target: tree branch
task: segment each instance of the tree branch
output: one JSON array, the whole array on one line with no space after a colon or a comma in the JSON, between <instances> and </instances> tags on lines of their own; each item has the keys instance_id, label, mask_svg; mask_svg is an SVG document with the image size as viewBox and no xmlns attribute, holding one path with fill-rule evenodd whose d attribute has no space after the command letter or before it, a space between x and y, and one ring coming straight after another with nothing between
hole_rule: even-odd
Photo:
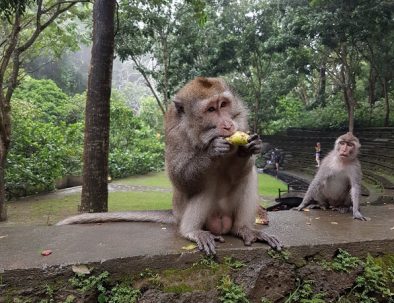
<instances>
[{"instance_id":1,"label":"tree branch","mask_svg":"<svg viewBox=\"0 0 394 303\"><path fill-rule=\"evenodd\" d=\"M136 57L132 55L130 56L135 65L137 69L143 77L145 81L146 84L154 96L159 107L163 115L164 115L166 111L161 101L149 79L146 73L139 63Z\"/></svg>"},{"instance_id":2,"label":"tree branch","mask_svg":"<svg viewBox=\"0 0 394 303\"><path fill-rule=\"evenodd\" d=\"M20 32L20 14L18 10L17 9L15 16L15 18L13 28L10 36L10 40L9 44L1 61L0 70L0 90L3 86L4 80L4 76L8 65L13 53L15 50L17 44L19 32Z\"/></svg>"}]
</instances>

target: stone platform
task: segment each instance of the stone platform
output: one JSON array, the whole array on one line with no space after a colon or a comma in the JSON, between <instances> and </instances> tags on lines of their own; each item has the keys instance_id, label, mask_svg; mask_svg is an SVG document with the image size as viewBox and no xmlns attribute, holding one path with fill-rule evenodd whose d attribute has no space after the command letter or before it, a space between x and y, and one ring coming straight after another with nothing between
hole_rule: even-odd
<instances>
[{"instance_id":1,"label":"stone platform","mask_svg":"<svg viewBox=\"0 0 394 303\"><path fill-rule=\"evenodd\" d=\"M1 299L1 291L8 288L29 287L33 288L42 281L63 275L68 278L72 274L71 265L80 264L90 264L100 271L106 270L115 275L138 273L147 268L158 270L166 268L182 268L202 257L198 250L184 250L183 248L191 243L178 235L174 226L151 223L106 223L65 226L0 226L0 302L6 302ZM364 256L369 252L375 254L394 253L394 205L364 206L361 212L371 219L365 222L353 220L350 214L342 214L332 211L311 210L307 212L287 211L269 212L270 225L260 227L281 240L285 248L291 252L294 258L307 258L317 254L331 257L336 249L343 248L355 255ZM230 255L245 260L256 260L267 257L266 251L270 248L265 244L258 243L246 248L240 239L229 236L225 236L226 243L218 243L217 253L219 258ZM41 251L50 249L52 253L48 256L42 256Z\"/></svg>"}]
</instances>

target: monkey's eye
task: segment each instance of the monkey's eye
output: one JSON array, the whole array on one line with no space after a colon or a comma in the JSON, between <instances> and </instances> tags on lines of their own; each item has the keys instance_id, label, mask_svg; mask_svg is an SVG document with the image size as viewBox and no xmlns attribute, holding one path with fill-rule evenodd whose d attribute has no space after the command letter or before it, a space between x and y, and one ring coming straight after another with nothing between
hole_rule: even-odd
<instances>
[{"instance_id":1,"label":"monkey's eye","mask_svg":"<svg viewBox=\"0 0 394 303\"><path fill-rule=\"evenodd\" d=\"M222 108L227 106L227 102L222 102L220 106Z\"/></svg>"},{"instance_id":2,"label":"monkey's eye","mask_svg":"<svg viewBox=\"0 0 394 303\"><path fill-rule=\"evenodd\" d=\"M207 111L210 112L214 112L216 109L213 107L209 107Z\"/></svg>"}]
</instances>

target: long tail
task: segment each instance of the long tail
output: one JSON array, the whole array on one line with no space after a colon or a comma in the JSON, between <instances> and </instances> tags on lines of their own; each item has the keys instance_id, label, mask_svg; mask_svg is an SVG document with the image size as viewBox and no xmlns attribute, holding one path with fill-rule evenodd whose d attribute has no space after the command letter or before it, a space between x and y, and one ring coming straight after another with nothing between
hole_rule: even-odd
<instances>
[{"instance_id":1,"label":"long tail","mask_svg":"<svg viewBox=\"0 0 394 303\"><path fill-rule=\"evenodd\" d=\"M172 210L158 210L156 211L140 211L118 212L96 213L85 213L69 217L55 224L58 225L64 225L75 224L92 223L117 222L151 222L171 224L175 224L176 222L175 218L173 215Z\"/></svg>"}]
</instances>

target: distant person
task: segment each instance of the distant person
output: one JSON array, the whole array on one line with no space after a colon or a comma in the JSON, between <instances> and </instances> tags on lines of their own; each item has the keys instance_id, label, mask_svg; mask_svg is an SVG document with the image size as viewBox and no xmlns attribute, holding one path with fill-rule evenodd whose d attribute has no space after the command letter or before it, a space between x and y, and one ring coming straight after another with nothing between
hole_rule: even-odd
<instances>
[{"instance_id":1,"label":"distant person","mask_svg":"<svg viewBox=\"0 0 394 303\"><path fill-rule=\"evenodd\" d=\"M275 148L271 155L272 163L275 163L276 173L277 177L278 176L279 168L281 160L281 155L280 151L276 148Z\"/></svg>"},{"instance_id":2,"label":"distant person","mask_svg":"<svg viewBox=\"0 0 394 303\"><path fill-rule=\"evenodd\" d=\"M317 142L315 146L315 159L317 164L316 167L320 167L320 163L321 151L321 147L320 142Z\"/></svg>"}]
</instances>

